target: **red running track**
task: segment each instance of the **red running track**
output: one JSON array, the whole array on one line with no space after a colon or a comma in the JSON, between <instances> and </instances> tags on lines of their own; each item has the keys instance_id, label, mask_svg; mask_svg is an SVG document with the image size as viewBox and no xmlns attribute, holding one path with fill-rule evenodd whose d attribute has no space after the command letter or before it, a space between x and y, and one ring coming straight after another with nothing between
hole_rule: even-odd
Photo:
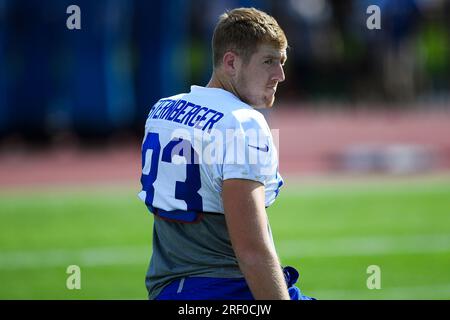
<instances>
[{"instance_id":1,"label":"red running track","mask_svg":"<svg viewBox=\"0 0 450 320\"><path fill-rule=\"evenodd\" d=\"M306 112L284 107L270 112L268 119L271 127L279 130L280 171L283 176L324 174L334 170L332 159L334 155L341 153L348 146L358 144L411 144L424 146L433 151L437 160L435 170L450 170L450 112L421 113L375 112L341 113ZM140 175L141 161L139 141L128 144L95 151L75 148L56 148L40 152L16 149L13 153L3 148L0 154L0 188L5 189L12 187L54 185L136 184L138 189Z\"/></svg>"}]
</instances>

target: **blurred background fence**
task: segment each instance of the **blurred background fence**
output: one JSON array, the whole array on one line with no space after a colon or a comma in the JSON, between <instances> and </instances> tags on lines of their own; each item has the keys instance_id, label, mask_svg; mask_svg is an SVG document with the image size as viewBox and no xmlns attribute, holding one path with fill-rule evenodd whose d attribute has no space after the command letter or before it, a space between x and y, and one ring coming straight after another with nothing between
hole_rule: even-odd
<instances>
[{"instance_id":1,"label":"blurred background fence","mask_svg":"<svg viewBox=\"0 0 450 320\"><path fill-rule=\"evenodd\" d=\"M96 139L120 135L140 137L148 109L160 97L188 91L191 84L206 85L211 72L210 41L214 25L220 13L235 6L256 6L274 15L285 30L290 44L289 57L286 67L287 81L280 86L276 109L283 110L288 105L298 110L331 110L351 111L364 109L441 111L449 109L450 63L450 2L440 0L357 0L288 0L284 1L264 0L253 1L223 0L216 1L200 0L191 1L179 0L163 1L117 0L79 1L55 0L0 0L0 145L21 141L33 145L60 142L69 143L71 138L86 144ZM369 30L366 26L367 6L377 4L381 10L381 30ZM76 3L81 9L81 30L68 30L66 7Z\"/></svg>"}]
</instances>

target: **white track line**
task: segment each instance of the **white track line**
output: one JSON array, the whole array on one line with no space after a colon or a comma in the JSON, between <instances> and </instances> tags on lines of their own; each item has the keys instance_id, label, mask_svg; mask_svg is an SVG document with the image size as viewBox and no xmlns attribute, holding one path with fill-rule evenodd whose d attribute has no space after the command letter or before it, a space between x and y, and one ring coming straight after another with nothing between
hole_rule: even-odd
<instances>
[{"instance_id":1,"label":"white track line","mask_svg":"<svg viewBox=\"0 0 450 320\"><path fill-rule=\"evenodd\" d=\"M362 256L381 255L404 254L427 253L437 253L450 252L450 234L438 234L436 235L393 236L354 237L336 238L312 240L286 240L278 242L277 247L277 251L284 257L292 258L301 257L319 257L323 256L327 257L338 256Z\"/></svg>"},{"instance_id":2,"label":"white track line","mask_svg":"<svg viewBox=\"0 0 450 320\"><path fill-rule=\"evenodd\" d=\"M436 235L394 236L352 237L346 237L312 240L289 240L275 241L278 253L283 258L318 257L368 256L377 255L412 254L450 253L450 234L438 234ZM107 266L148 264L151 251L151 245L144 246L101 247L97 248L48 250L0 252L0 269L34 269L56 267L66 267L72 264L80 266Z\"/></svg>"},{"instance_id":3,"label":"white track line","mask_svg":"<svg viewBox=\"0 0 450 320\"><path fill-rule=\"evenodd\" d=\"M66 267L73 264L81 267L92 266L107 266L148 264L149 258L151 253L150 246L137 247L104 247L85 249L49 250L35 251L26 251L0 252L0 269L33 269L57 267Z\"/></svg>"}]
</instances>

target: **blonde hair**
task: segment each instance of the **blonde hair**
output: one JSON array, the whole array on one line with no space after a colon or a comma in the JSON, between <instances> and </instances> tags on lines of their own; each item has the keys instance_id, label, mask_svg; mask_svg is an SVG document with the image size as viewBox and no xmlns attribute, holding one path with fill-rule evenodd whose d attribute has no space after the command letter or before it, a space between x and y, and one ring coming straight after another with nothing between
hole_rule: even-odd
<instances>
[{"instance_id":1,"label":"blonde hair","mask_svg":"<svg viewBox=\"0 0 450 320\"><path fill-rule=\"evenodd\" d=\"M274 18L266 13L254 8L238 8L226 12L221 15L215 28L212 40L213 66L215 68L221 65L223 56L228 51L232 51L242 57L245 63L249 61L251 56L255 53L259 45L264 44L269 44L279 49L286 49L288 46L287 39L283 31Z\"/></svg>"}]
</instances>

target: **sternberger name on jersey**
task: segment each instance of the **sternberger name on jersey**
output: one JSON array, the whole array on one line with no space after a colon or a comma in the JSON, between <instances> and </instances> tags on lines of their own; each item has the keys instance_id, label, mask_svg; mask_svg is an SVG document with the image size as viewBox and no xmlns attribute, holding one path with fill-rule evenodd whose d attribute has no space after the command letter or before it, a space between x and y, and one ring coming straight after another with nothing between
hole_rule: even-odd
<instances>
[{"instance_id":1,"label":"sternberger name on jersey","mask_svg":"<svg viewBox=\"0 0 450 320\"><path fill-rule=\"evenodd\" d=\"M159 100L150 110L145 127L145 134L142 146L142 190L138 195L151 212L165 218L186 222L193 222L198 217L197 213L202 212L224 213L221 195L223 181L229 179L246 179L260 182L265 188L265 207L270 206L274 201L283 182L278 172L278 155L270 128L262 114L227 91L221 89L192 86L190 92L177 95Z\"/></svg>"},{"instance_id":2,"label":"sternberger name on jersey","mask_svg":"<svg viewBox=\"0 0 450 320\"><path fill-rule=\"evenodd\" d=\"M179 123L198 129L205 130L211 130L215 124L224 116L224 114L215 110L183 100L162 99L153 107L149 115L149 118L154 119L162 119Z\"/></svg>"}]
</instances>

